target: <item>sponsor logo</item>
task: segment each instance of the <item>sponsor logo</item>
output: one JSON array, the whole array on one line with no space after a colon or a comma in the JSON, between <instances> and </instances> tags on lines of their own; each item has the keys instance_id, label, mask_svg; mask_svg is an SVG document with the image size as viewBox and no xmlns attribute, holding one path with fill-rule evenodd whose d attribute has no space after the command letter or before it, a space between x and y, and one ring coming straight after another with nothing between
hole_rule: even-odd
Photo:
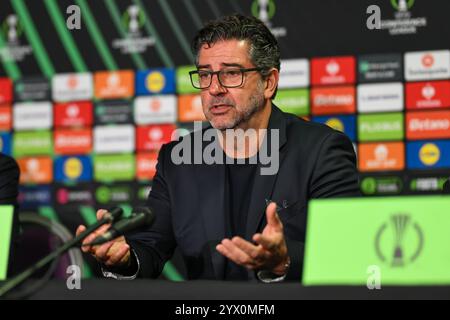
<instances>
[{"instance_id":1,"label":"sponsor logo","mask_svg":"<svg viewBox=\"0 0 450 320\"><path fill-rule=\"evenodd\" d=\"M450 81L437 81L433 82L406 83L406 101L408 109L416 109L439 108L450 107Z\"/></svg>"},{"instance_id":2,"label":"sponsor logo","mask_svg":"<svg viewBox=\"0 0 450 320\"><path fill-rule=\"evenodd\" d=\"M50 188L49 186L29 187L25 187L21 186L19 189L18 203L19 202L21 208L26 209L33 208L37 208L43 206L49 206L52 202L52 198Z\"/></svg>"},{"instance_id":3,"label":"sponsor logo","mask_svg":"<svg viewBox=\"0 0 450 320\"><path fill-rule=\"evenodd\" d=\"M340 114L348 114L355 113L356 106L355 89L354 87L337 87L335 88L312 88L311 93L312 113L315 115Z\"/></svg>"},{"instance_id":4,"label":"sponsor logo","mask_svg":"<svg viewBox=\"0 0 450 320\"><path fill-rule=\"evenodd\" d=\"M8 133L1 133L0 131L0 152L4 154L11 155L11 135Z\"/></svg>"},{"instance_id":5,"label":"sponsor logo","mask_svg":"<svg viewBox=\"0 0 450 320\"><path fill-rule=\"evenodd\" d=\"M407 147L408 169L429 169L450 168L450 141L446 140L439 141L407 142Z\"/></svg>"},{"instance_id":6,"label":"sponsor logo","mask_svg":"<svg viewBox=\"0 0 450 320\"><path fill-rule=\"evenodd\" d=\"M0 131L10 131L12 127L12 110L10 106L0 106Z\"/></svg>"},{"instance_id":7,"label":"sponsor logo","mask_svg":"<svg viewBox=\"0 0 450 320\"><path fill-rule=\"evenodd\" d=\"M179 94L198 94L199 90L193 87L190 79L189 72L197 69L195 65L191 65L187 66L182 66L177 68L175 72L176 74L176 92Z\"/></svg>"},{"instance_id":8,"label":"sponsor logo","mask_svg":"<svg viewBox=\"0 0 450 320\"><path fill-rule=\"evenodd\" d=\"M138 180L152 180L156 173L156 166L157 162L158 154L157 152L153 152L149 153L142 153L137 155L137 171L136 175Z\"/></svg>"},{"instance_id":9,"label":"sponsor logo","mask_svg":"<svg viewBox=\"0 0 450 320\"><path fill-rule=\"evenodd\" d=\"M135 130L134 126L130 125L116 125L114 126L98 126L94 128L94 151L97 153L124 153L133 152L135 149Z\"/></svg>"},{"instance_id":10,"label":"sponsor logo","mask_svg":"<svg viewBox=\"0 0 450 320\"><path fill-rule=\"evenodd\" d=\"M287 29L282 26L275 26L272 20L276 14L276 0L253 0L251 7L251 11L253 15L262 21L270 30L273 35L278 38L285 37L287 34Z\"/></svg>"},{"instance_id":11,"label":"sponsor logo","mask_svg":"<svg viewBox=\"0 0 450 320\"><path fill-rule=\"evenodd\" d=\"M291 89L289 90L278 90L276 98L274 103L278 106L285 112L294 114L298 116L303 116L309 114L309 89Z\"/></svg>"},{"instance_id":12,"label":"sponsor logo","mask_svg":"<svg viewBox=\"0 0 450 320\"><path fill-rule=\"evenodd\" d=\"M68 74L59 74L55 75L52 79L52 92L53 100L57 102L65 102L76 101L91 100L93 97L93 81L91 73L70 73Z\"/></svg>"},{"instance_id":13,"label":"sponsor logo","mask_svg":"<svg viewBox=\"0 0 450 320\"><path fill-rule=\"evenodd\" d=\"M381 225L376 235L375 243L376 253L380 261L394 268L403 268L415 262L420 256L422 252L424 244L424 233L418 223L414 222L408 214L402 213L398 213L391 216L389 221Z\"/></svg>"},{"instance_id":14,"label":"sponsor logo","mask_svg":"<svg viewBox=\"0 0 450 320\"><path fill-rule=\"evenodd\" d=\"M127 181L135 179L135 156L131 154L125 154L123 155L96 155L94 158L94 177L96 181L108 182L117 181Z\"/></svg>"},{"instance_id":15,"label":"sponsor logo","mask_svg":"<svg viewBox=\"0 0 450 320\"><path fill-rule=\"evenodd\" d=\"M133 200L133 195L134 191L128 186L99 186L96 191L95 194L96 201L104 206L106 204L111 205L111 203L131 203Z\"/></svg>"},{"instance_id":16,"label":"sponsor logo","mask_svg":"<svg viewBox=\"0 0 450 320\"><path fill-rule=\"evenodd\" d=\"M360 171L396 171L403 170L405 165L404 152L404 144L400 142L392 142L390 143L379 143L365 144L363 143L359 145L358 160L359 158L359 167Z\"/></svg>"},{"instance_id":17,"label":"sponsor logo","mask_svg":"<svg viewBox=\"0 0 450 320\"><path fill-rule=\"evenodd\" d=\"M348 57L315 58L311 60L312 84L315 85L326 85L349 84L353 84L355 81L355 58L350 56Z\"/></svg>"},{"instance_id":18,"label":"sponsor logo","mask_svg":"<svg viewBox=\"0 0 450 320\"><path fill-rule=\"evenodd\" d=\"M96 124L131 124L133 121L132 109L131 102L125 101L112 101L108 102L97 103L95 107L95 120Z\"/></svg>"},{"instance_id":19,"label":"sponsor logo","mask_svg":"<svg viewBox=\"0 0 450 320\"><path fill-rule=\"evenodd\" d=\"M88 181L92 180L92 167L90 157L84 156L74 156L72 157L60 157L55 160L55 180L61 182L75 182Z\"/></svg>"},{"instance_id":20,"label":"sponsor logo","mask_svg":"<svg viewBox=\"0 0 450 320\"><path fill-rule=\"evenodd\" d=\"M49 129L52 127L53 119L52 104L49 102L31 102L29 103L16 103L13 108L14 128L16 130L30 130Z\"/></svg>"},{"instance_id":21,"label":"sponsor logo","mask_svg":"<svg viewBox=\"0 0 450 320\"><path fill-rule=\"evenodd\" d=\"M341 132L345 133L352 141L356 141L356 121L355 116L351 115L347 116L343 116L321 117L313 117L313 121L316 122L325 124L334 129Z\"/></svg>"},{"instance_id":22,"label":"sponsor logo","mask_svg":"<svg viewBox=\"0 0 450 320\"><path fill-rule=\"evenodd\" d=\"M13 96L13 85L11 80L7 78L0 78L0 104L3 104L11 102L13 99L12 94Z\"/></svg>"},{"instance_id":23,"label":"sponsor logo","mask_svg":"<svg viewBox=\"0 0 450 320\"><path fill-rule=\"evenodd\" d=\"M361 190L364 195L396 195L401 193L403 189L403 180L399 177L364 177L361 182Z\"/></svg>"},{"instance_id":24,"label":"sponsor logo","mask_svg":"<svg viewBox=\"0 0 450 320\"><path fill-rule=\"evenodd\" d=\"M411 52L405 54L405 79L408 81L433 80L450 78L450 50L443 50L441 51L419 52Z\"/></svg>"},{"instance_id":25,"label":"sponsor logo","mask_svg":"<svg viewBox=\"0 0 450 320\"><path fill-rule=\"evenodd\" d=\"M202 103L200 95L182 95L178 97L178 121L181 122L206 121L203 111Z\"/></svg>"},{"instance_id":26,"label":"sponsor logo","mask_svg":"<svg viewBox=\"0 0 450 320\"><path fill-rule=\"evenodd\" d=\"M23 158L17 160L21 172L20 177L20 184L50 184L53 179L53 160L49 157L32 157L30 158Z\"/></svg>"},{"instance_id":27,"label":"sponsor logo","mask_svg":"<svg viewBox=\"0 0 450 320\"><path fill-rule=\"evenodd\" d=\"M66 204L75 205L93 205L94 201L93 196L91 190L85 190L89 186L80 187L60 187L55 190L55 200L58 205L68 205Z\"/></svg>"},{"instance_id":28,"label":"sponsor logo","mask_svg":"<svg viewBox=\"0 0 450 320\"><path fill-rule=\"evenodd\" d=\"M87 154L92 151L92 133L91 129L80 129L76 130L56 130L54 133L54 148L56 154L66 155Z\"/></svg>"},{"instance_id":29,"label":"sponsor logo","mask_svg":"<svg viewBox=\"0 0 450 320\"><path fill-rule=\"evenodd\" d=\"M358 115L358 134L359 140L363 142L372 141L402 140L403 140L404 136L404 117L402 113L392 113L388 114Z\"/></svg>"},{"instance_id":30,"label":"sponsor logo","mask_svg":"<svg viewBox=\"0 0 450 320\"><path fill-rule=\"evenodd\" d=\"M144 127L137 127L137 151L156 151L160 149L162 145L171 141L172 135L176 129L175 125L168 124L166 125L160 125Z\"/></svg>"},{"instance_id":31,"label":"sponsor logo","mask_svg":"<svg viewBox=\"0 0 450 320\"><path fill-rule=\"evenodd\" d=\"M362 113L379 112L402 111L404 106L403 83L387 83L385 84L366 84L358 85L358 110Z\"/></svg>"},{"instance_id":32,"label":"sponsor logo","mask_svg":"<svg viewBox=\"0 0 450 320\"><path fill-rule=\"evenodd\" d=\"M145 71L138 71L136 77L136 94L139 95L164 94L171 94L176 92L175 87L175 69L162 69L153 69Z\"/></svg>"},{"instance_id":33,"label":"sponsor logo","mask_svg":"<svg viewBox=\"0 0 450 320\"><path fill-rule=\"evenodd\" d=\"M415 3L415 0L391 0L391 5L395 11L392 19L385 20L381 20L379 29L387 30L391 36L406 35L416 34L420 28L426 27L428 23L426 17L414 17L410 11Z\"/></svg>"},{"instance_id":34,"label":"sponsor logo","mask_svg":"<svg viewBox=\"0 0 450 320\"><path fill-rule=\"evenodd\" d=\"M384 55L363 55L358 58L358 79L360 83L369 82L387 82L402 81L403 77L403 65L402 56L399 54L390 54Z\"/></svg>"},{"instance_id":35,"label":"sponsor logo","mask_svg":"<svg viewBox=\"0 0 450 320\"><path fill-rule=\"evenodd\" d=\"M70 103L65 103L55 104L54 111L54 117L55 127L88 127L92 125L93 121L93 107L91 102L72 102Z\"/></svg>"},{"instance_id":36,"label":"sponsor logo","mask_svg":"<svg viewBox=\"0 0 450 320\"><path fill-rule=\"evenodd\" d=\"M176 108L177 110L177 101L176 96L169 95L171 96L161 96L143 97L139 97L135 99L134 108L134 119L136 124L141 125L153 124L168 123L173 123L177 121Z\"/></svg>"},{"instance_id":37,"label":"sponsor logo","mask_svg":"<svg viewBox=\"0 0 450 320\"><path fill-rule=\"evenodd\" d=\"M94 77L95 89L95 97L98 99L108 99L129 98L134 95L134 75L133 71L116 71L112 72L99 72L95 73Z\"/></svg>"},{"instance_id":38,"label":"sponsor logo","mask_svg":"<svg viewBox=\"0 0 450 320\"><path fill-rule=\"evenodd\" d=\"M27 156L46 155L51 155L53 151L52 140L52 133L49 131L40 131L36 132L16 132L13 137L13 153L15 157Z\"/></svg>"},{"instance_id":39,"label":"sponsor logo","mask_svg":"<svg viewBox=\"0 0 450 320\"><path fill-rule=\"evenodd\" d=\"M310 82L309 63L309 59L292 59L288 60L281 60L281 69L278 87L279 89L298 88L308 87Z\"/></svg>"},{"instance_id":40,"label":"sponsor logo","mask_svg":"<svg viewBox=\"0 0 450 320\"><path fill-rule=\"evenodd\" d=\"M428 176L429 177L423 177L413 178L410 182L410 191L414 193L430 193L428 192L436 193L440 193L442 192L444 183L448 180L448 176L442 177L435 177L437 176L432 177Z\"/></svg>"},{"instance_id":41,"label":"sponsor logo","mask_svg":"<svg viewBox=\"0 0 450 320\"><path fill-rule=\"evenodd\" d=\"M443 139L450 138L450 111L443 112L411 112L406 114L407 132L407 137L409 140L426 139Z\"/></svg>"},{"instance_id":42,"label":"sponsor logo","mask_svg":"<svg viewBox=\"0 0 450 320\"><path fill-rule=\"evenodd\" d=\"M0 47L0 60L4 61L15 62L20 62L24 60L27 56L31 55L33 51L30 45L22 45L21 40L23 33L23 27L21 22L18 16L14 14L9 14L2 23L0 32L3 37L2 38L6 40L5 46Z\"/></svg>"},{"instance_id":43,"label":"sponsor logo","mask_svg":"<svg viewBox=\"0 0 450 320\"><path fill-rule=\"evenodd\" d=\"M49 81L45 78L41 77L34 77L30 78L26 78L17 80L14 87L15 93L15 101L47 101L51 99L50 92L51 90Z\"/></svg>"},{"instance_id":44,"label":"sponsor logo","mask_svg":"<svg viewBox=\"0 0 450 320\"><path fill-rule=\"evenodd\" d=\"M127 7L125 11L123 12L121 21L126 31L125 35L121 38L114 39L111 46L115 49L120 50L121 54L126 54L128 55L136 53L145 53L149 47L153 47L157 41L152 37L147 37L143 35L143 28L146 21L146 17L144 12L140 6L134 4Z\"/></svg>"}]
</instances>

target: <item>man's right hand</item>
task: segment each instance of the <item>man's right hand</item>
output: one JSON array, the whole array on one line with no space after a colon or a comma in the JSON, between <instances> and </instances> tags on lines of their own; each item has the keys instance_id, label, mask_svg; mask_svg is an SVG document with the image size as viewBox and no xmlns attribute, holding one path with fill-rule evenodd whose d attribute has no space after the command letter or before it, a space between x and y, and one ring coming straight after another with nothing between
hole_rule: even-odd
<instances>
[{"instance_id":1,"label":"man's right hand","mask_svg":"<svg viewBox=\"0 0 450 320\"><path fill-rule=\"evenodd\" d=\"M83 252L87 253L88 252L96 258L96 260L108 267L128 267L130 264L130 248L123 236L110 241L104 244L95 246L85 246L85 244L89 244L97 237L105 233L110 228L111 224L105 224L86 237L81 248ZM97 211L97 219L100 220L108 211L102 209ZM84 225L80 225L76 231L76 236L87 229Z\"/></svg>"}]
</instances>

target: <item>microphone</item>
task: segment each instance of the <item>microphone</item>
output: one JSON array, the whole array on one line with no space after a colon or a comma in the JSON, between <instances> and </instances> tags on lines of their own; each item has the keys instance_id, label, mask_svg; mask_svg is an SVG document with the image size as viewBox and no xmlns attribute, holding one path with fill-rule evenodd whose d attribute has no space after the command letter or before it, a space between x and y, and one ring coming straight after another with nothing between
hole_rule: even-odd
<instances>
[{"instance_id":1,"label":"microphone","mask_svg":"<svg viewBox=\"0 0 450 320\"><path fill-rule=\"evenodd\" d=\"M100 236L96 238L89 244L90 246L99 245L112 240L128 232L136 229L141 227L150 225L154 221L154 216L152 212L149 208L145 207L134 208L132 215L129 218L120 220L111 227L107 232Z\"/></svg>"},{"instance_id":2,"label":"microphone","mask_svg":"<svg viewBox=\"0 0 450 320\"><path fill-rule=\"evenodd\" d=\"M121 218L123 214L123 209L119 207L113 207L112 209L108 210L109 211L105 214L104 218L111 220L111 222L115 221Z\"/></svg>"}]
</instances>

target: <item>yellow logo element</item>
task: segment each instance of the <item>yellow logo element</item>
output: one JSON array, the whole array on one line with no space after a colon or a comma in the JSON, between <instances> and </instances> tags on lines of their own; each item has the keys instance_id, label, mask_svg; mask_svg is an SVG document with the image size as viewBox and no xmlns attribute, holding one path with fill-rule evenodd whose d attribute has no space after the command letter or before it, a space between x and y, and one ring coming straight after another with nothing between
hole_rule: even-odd
<instances>
[{"instance_id":1,"label":"yellow logo element","mask_svg":"<svg viewBox=\"0 0 450 320\"><path fill-rule=\"evenodd\" d=\"M156 71L151 73L147 76L146 82L146 86L149 91L153 93L158 93L164 89L166 83L164 75L160 72Z\"/></svg>"},{"instance_id":2,"label":"yellow logo element","mask_svg":"<svg viewBox=\"0 0 450 320\"><path fill-rule=\"evenodd\" d=\"M76 179L80 177L82 173L83 167L83 166L80 160L76 158L70 158L65 162L64 167L64 172L67 177L71 179Z\"/></svg>"},{"instance_id":3,"label":"yellow logo element","mask_svg":"<svg viewBox=\"0 0 450 320\"><path fill-rule=\"evenodd\" d=\"M432 166L436 164L440 159L441 154L439 149L436 145L432 143L427 143L429 144L425 144L420 150L419 153L419 157L423 164L427 165L428 166Z\"/></svg>"},{"instance_id":4,"label":"yellow logo element","mask_svg":"<svg viewBox=\"0 0 450 320\"><path fill-rule=\"evenodd\" d=\"M330 119L326 121L326 125L327 125L332 128L339 131L344 132L345 129L344 126L343 122L337 118L330 118Z\"/></svg>"}]
</instances>

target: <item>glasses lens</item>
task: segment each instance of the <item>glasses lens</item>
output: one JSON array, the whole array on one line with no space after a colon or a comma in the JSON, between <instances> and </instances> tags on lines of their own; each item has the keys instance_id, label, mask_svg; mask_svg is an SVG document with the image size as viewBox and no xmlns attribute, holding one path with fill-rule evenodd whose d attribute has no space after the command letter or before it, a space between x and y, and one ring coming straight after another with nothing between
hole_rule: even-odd
<instances>
[{"instance_id":1,"label":"glasses lens","mask_svg":"<svg viewBox=\"0 0 450 320\"><path fill-rule=\"evenodd\" d=\"M224 86L229 87L236 87L241 85L243 80L243 72L239 69L223 69L219 74L221 84Z\"/></svg>"}]
</instances>

